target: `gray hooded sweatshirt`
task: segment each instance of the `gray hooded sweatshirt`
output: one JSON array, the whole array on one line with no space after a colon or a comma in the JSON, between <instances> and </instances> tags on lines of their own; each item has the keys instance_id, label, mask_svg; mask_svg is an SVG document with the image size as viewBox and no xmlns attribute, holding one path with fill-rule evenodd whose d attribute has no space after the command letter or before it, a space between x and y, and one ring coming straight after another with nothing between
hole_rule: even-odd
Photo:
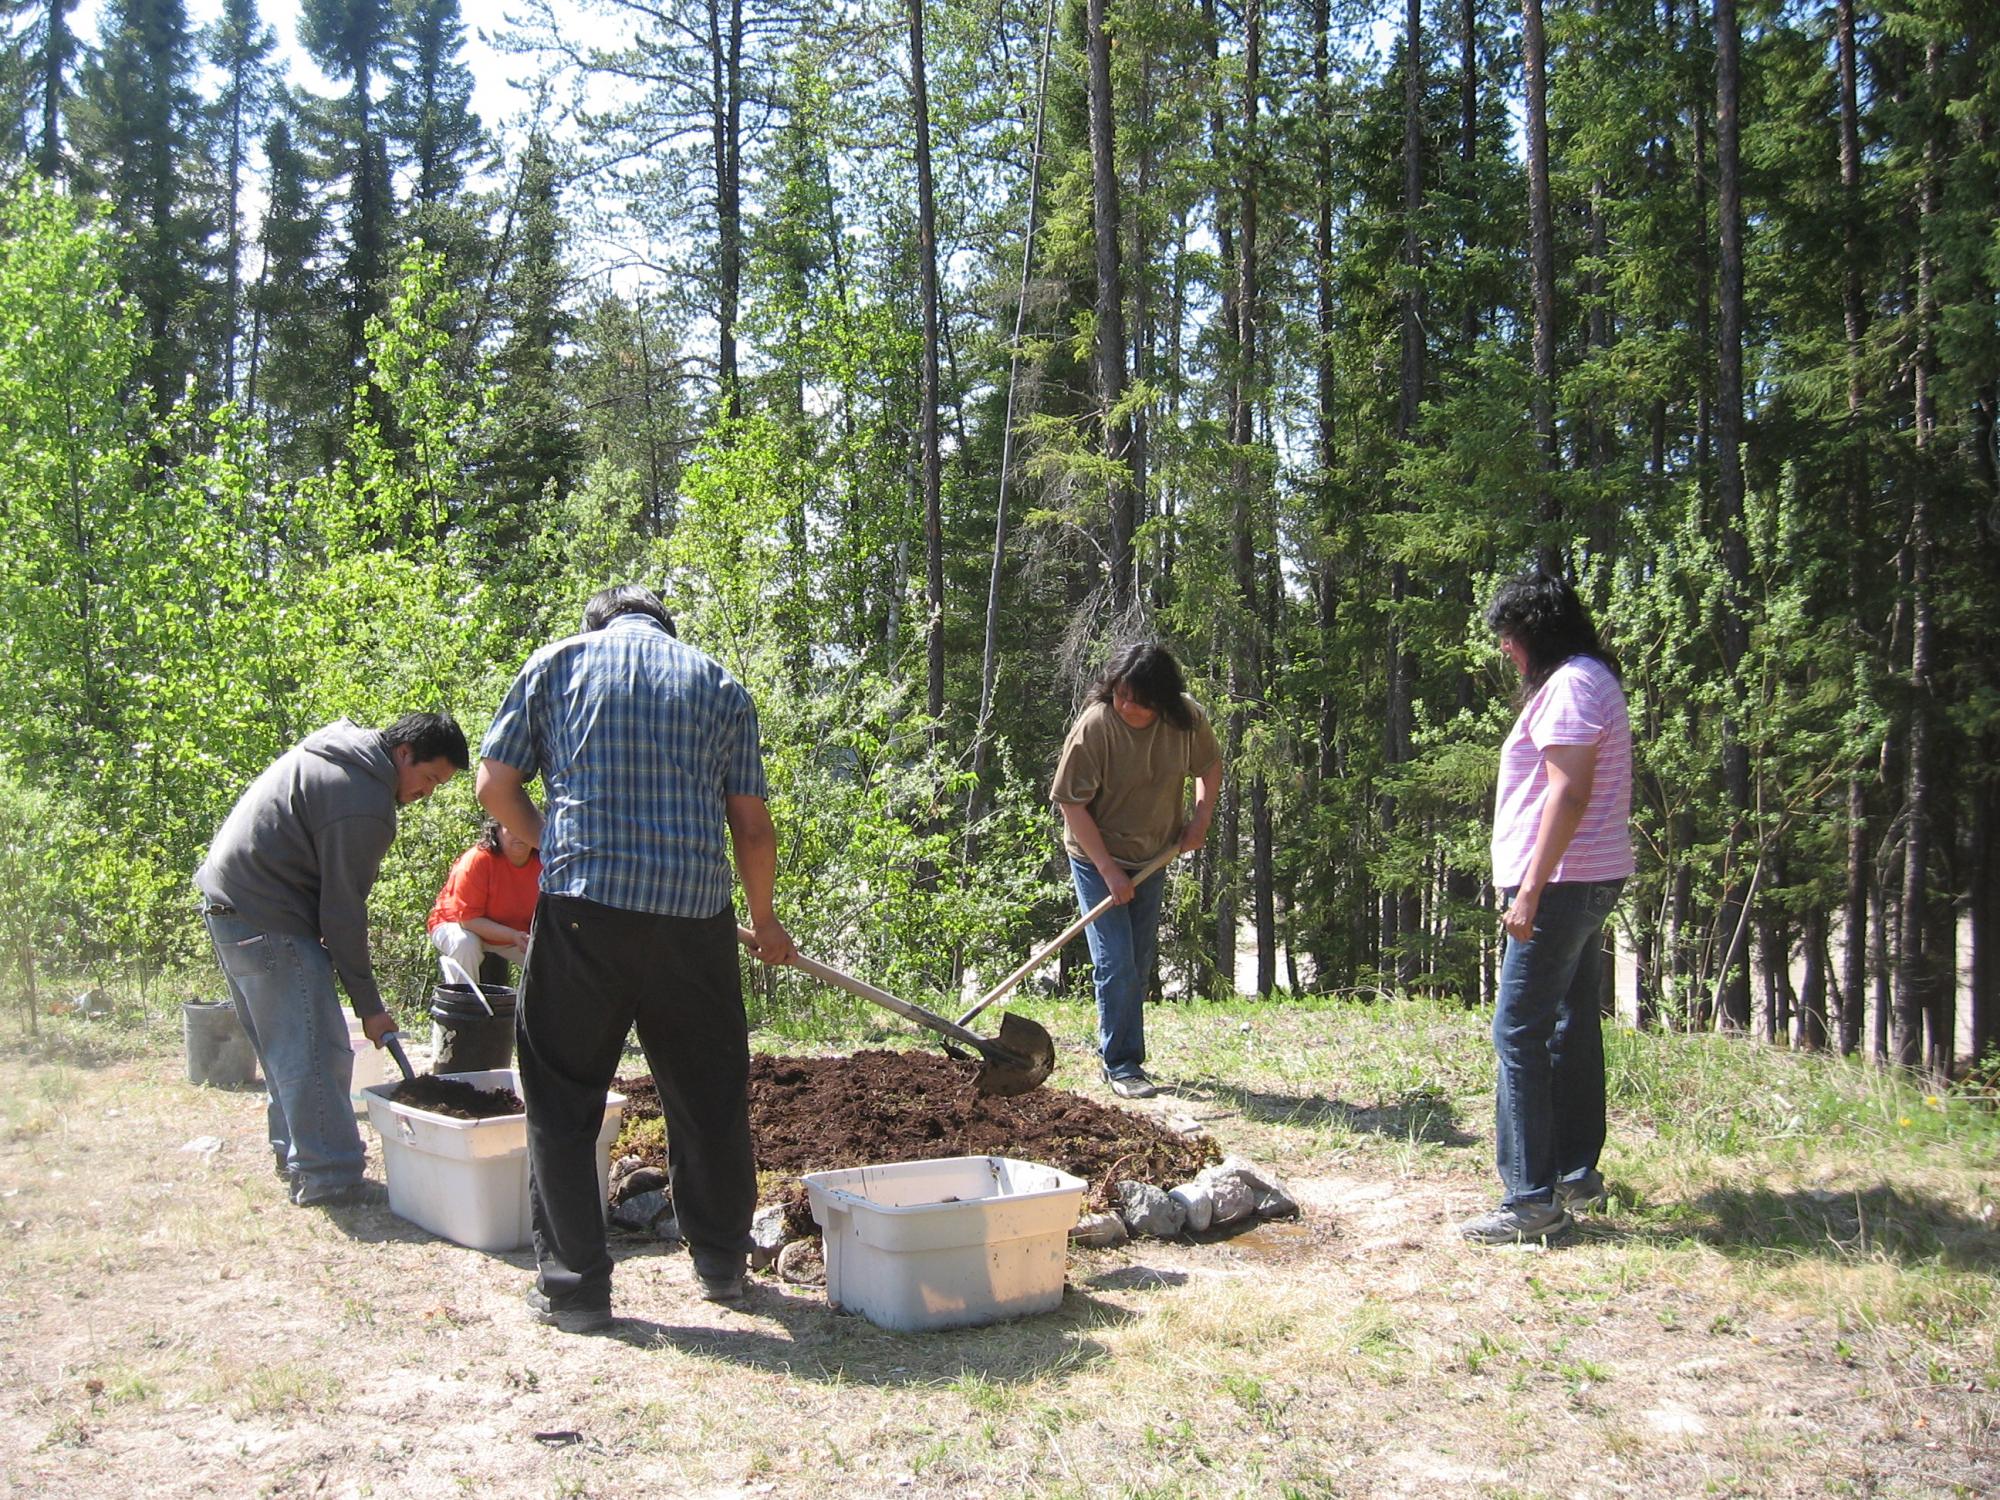
<instances>
[{"instance_id":1,"label":"gray hooded sweatshirt","mask_svg":"<svg viewBox=\"0 0 2000 1500\"><path fill-rule=\"evenodd\" d=\"M368 951L367 899L396 828L397 768L380 733L343 719L314 732L268 767L242 795L214 839L193 881L208 900L234 909L246 921L265 930L322 940L357 1017L384 1012Z\"/></svg>"}]
</instances>

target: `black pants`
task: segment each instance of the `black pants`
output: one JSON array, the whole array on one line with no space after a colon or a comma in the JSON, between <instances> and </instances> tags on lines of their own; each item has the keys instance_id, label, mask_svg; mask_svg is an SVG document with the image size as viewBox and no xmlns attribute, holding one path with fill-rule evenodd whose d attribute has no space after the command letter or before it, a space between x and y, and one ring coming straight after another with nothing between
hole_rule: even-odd
<instances>
[{"instance_id":1,"label":"black pants","mask_svg":"<svg viewBox=\"0 0 2000 1500\"><path fill-rule=\"evenodd\" d=\"M747 1101L748 1050L733 911L692 919L623 910L578 898L544 896L538 902L517 1010L518 1063L527 1116L532 1225L541 1289L554 1306L604 1306L609 1301L611 1266L594 1157L606 1099L629 1030L635 1027L658 1089L667 1132L673 1206L699 1272L715 1275L740 1273L749 1248L756 1187Z\"/></svg>"}]
</instances>

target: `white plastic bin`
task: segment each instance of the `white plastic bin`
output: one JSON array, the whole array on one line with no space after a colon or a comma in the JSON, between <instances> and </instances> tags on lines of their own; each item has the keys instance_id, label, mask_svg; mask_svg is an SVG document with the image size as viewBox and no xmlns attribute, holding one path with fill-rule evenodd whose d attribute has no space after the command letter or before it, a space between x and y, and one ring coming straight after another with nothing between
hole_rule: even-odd
<instances>
[{"instance_id":1,"label":"white plastic bin","mask_svg":"<svg viewBox=\"0 0 2000 1500\"><path fill-rule=\"evenodd\" d=\"M365 1088L370 1122L382 1139L390 1211L452 1242L480 1250L509 1252L531 1243L526 1115L516 1114L466 1121L390 1100L395 1082ZM597 1171L600 1199L608 1196L609 1150L621 1127L625 1096L609 1091L603 1125L597 1140ZM511 1069L441 1075L485 1089L519 1089L518 1075Z\"/></svg>"},{"instance_id":2,"label":"white plastic bin","mask_svg":"<svg viewBox=\"0 0 2000 1500\"><path fill-rule=\"evenodd\" d=\"M1087 1184L1053 1167L1004 1157L978 1156L873 1165L804 1175L812 1213L822 1230L829 1302L888 1330L914 1331L984 1324L1050 1310L1061 1302L1069 1231L1078 1218Z\"/></svg>"},{"instance_id":3,"label":"white plastic bin","mask_svg":"<svg viewBox=\"0 0 2000 1500\"><path fill-rule=\"evenodd\" d=\"M357 1115L365 1116L368 1112L366 1090L377 1084L395 1085L402 1078L393 1059L386 1048L379 1048L366 1038L360 1019L349 1015L348 1020L349 1043L353 1053L353 1067L350 1096L352 1107Z\"/></svg>"}]
</instances>

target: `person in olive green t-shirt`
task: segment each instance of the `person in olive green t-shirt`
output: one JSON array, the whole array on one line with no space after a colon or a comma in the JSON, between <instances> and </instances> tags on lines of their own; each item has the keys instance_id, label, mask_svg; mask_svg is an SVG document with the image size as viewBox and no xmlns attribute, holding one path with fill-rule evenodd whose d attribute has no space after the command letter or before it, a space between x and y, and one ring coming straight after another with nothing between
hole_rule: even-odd
<instances>
[{"instance_id":1,"label":"person in olive green t-shirt","mask_svg":"<svg viewBox=\"0 0 2000 1500\"><path fill-rule=\"evenodd\" d=\"M1050 795L1063 820L1065 844L1080 907L1085 914L1109 896L1117 903L1087 929L1098 1009L1098 1044L1105 1077L1116 1094L1129 1098L1150 1097L1157 1089L1144 1070L1143 1003L1154 962L1166 873L1163 868L1135 887L1131 874L1169 847L1192 851L1204 842L1219 792L1223 770L1218 743L1204 709L1187 695L1179 665L1163 645L1146 641L1116 651L1065 739ZM1187 781L1197 783L1193 812L1184 808Z\"/></svg>"}]
</instances>

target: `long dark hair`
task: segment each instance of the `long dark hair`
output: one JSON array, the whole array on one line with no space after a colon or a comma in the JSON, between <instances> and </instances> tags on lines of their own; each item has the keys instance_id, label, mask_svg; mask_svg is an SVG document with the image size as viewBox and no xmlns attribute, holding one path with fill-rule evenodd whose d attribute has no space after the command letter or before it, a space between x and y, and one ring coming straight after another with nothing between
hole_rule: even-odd
<instances>
[{"instance_id":1,"label":"long dark hair","mask_svg":"<svg viewBox=\"0 0 2000 1500\"><path fill-rule=\"evenodd\" d=\"M476 846L490 853L499 854L503 852L500 837L501 826L497 819L487 815L482 821L475 841Z\"/></svg>"},{"instance_id":2,"label":"long dark hair","mask_svg":"<svg viewBox=\"0 0 2000 1500\"><path fill-rule=\"evenodd\" d=\"M1112 705L1114 689L1122 683L1141 707L1153 710L1179 730L1193 730L1195 721L1185 699L1185 680L1177 662L1164 645L1154 640L1130 643L1113 652L1091 693L1089 701Z\"/></svg>"},{"instance_id":3,"label":"long dark hair","mask_svg":"<svg viewBox=\"0 0 2000 1500\"><path fill-rule=\"evenodd\" d=\"M1524 648L1528 667L1523 677L1522 697L1531 697L1563 662L1580 655L1596 659L1622 681L1622 671L1615 657L1604 647L1589 614L1573 587L1564 578L1536 569L1512 577L1500 586L1485 613L1485 623L1497 635L1510 636Z\"/></svg>"}]
</instances>

